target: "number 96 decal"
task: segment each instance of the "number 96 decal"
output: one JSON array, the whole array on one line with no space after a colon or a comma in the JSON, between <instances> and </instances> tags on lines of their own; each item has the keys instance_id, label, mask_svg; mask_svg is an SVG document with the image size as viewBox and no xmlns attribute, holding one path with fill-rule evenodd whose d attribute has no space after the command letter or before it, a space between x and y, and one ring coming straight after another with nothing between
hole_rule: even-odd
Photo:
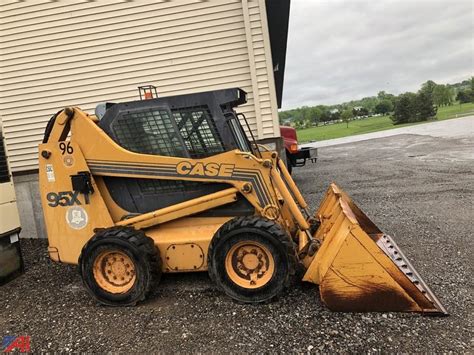
<instances>
[{"instance_id":1,"label":"number 96 decal","mask_svg":"<svg viewBox=\"0 0 474 355\"><path fill-rule=\"evenodd\" d=\"M62 155L69 154L73 154L73 148L70 144L70 142L60 142L59 145L59 147L62 153Z\"/></svg>"}]
</instances>

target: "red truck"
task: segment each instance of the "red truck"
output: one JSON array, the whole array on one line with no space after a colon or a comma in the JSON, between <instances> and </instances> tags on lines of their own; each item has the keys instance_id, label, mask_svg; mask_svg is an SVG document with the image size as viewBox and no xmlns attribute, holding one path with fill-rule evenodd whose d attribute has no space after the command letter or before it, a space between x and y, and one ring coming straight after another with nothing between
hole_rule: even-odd
<instances>
[{"instance_id":1,"label":"red truck","mask_svg":"<svg viewBox=\"0 0 474 355\"><path fill-rule=\"evenodd\" d=\"M293 167L301 167L305 165L307 160L310 160L314 164L317 160L317 148L303 147L303 148L298 146L297 136L296 131L294 128L286 126L280 126L280 131L283 141L286 153L287 165L289 172L291 173Z\"/></svg>"}]
</instances>

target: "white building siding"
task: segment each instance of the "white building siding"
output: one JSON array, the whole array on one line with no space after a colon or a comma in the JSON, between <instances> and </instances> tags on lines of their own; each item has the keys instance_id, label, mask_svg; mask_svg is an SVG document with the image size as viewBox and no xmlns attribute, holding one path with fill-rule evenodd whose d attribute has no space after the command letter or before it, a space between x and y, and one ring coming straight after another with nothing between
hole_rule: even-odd
<instances>
[{"instance_id":1,"label":"white building siding","mask_svg":"<svg viewBox=\"0 0 474 355\"><path fill-rule=\"evenodd\" d=\"M264 0L169 1L165 2L151 1L120 2L104 0L93 2L71 1L4 1L0 2L0 110L13 171L37 169L37 144L41 141L46 123L50 116L66 106L74 105L91 112L100 101L135 101L138 97L137 85L152 84L157 85L160 96L165 96L235 87L240 87L248 92L248 103L240 109L247 117L254 133L260 138L279 136L276 99Z\"/></svg>"}]
</instances>

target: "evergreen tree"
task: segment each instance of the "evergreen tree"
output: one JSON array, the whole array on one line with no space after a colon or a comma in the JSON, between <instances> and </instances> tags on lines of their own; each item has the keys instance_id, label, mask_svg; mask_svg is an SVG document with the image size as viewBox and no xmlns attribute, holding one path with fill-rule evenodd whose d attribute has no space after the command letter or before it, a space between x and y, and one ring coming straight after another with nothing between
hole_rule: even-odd
<instances>
[{"instance_id":1,"label":"evergreen tree","mask_svg":"<svg viewBox=\"0 0 474 355\"><path fill-rule=\"evenodd\" d=\"M397 100L395 102L393 115L391 117L392 121L396 124L411 122L412 117L414 114L414 103L416 96L415 94L407 92L398 96Z\"/></svg>"},{"instance_id":2,"label":"evergreen tree","mask_svg":"<svg viewBox=\"0 0 474 355\"><path fill-rule=\"evenodd\" d=\"M433 100L428 93L421 92L416 95L415 104L415 111L416 121L421 121L425 120L432 119L436 116L437 111L437 107L434 107Z\"/></svg>"}]
</instances>

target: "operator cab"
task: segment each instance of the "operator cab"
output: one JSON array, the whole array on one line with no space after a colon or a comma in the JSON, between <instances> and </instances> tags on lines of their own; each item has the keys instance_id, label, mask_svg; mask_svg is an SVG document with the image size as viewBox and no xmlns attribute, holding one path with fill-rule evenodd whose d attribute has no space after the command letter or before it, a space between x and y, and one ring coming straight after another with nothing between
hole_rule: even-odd
<instances>
[{"instance_id":1,"label":"operator cab","mask_svg":"<svg viewBox=\"0 0 474 355\"><path fill-rule=\"evenodd\" d=\"M135 153L195 159L202 159L236 149L248 152L257 151L256 144L253 148L240 123L239 116L246 122L245 117L235 112L234 108L246 102L246 92L237 88L212 91L202 93L153 98L153 87L146 87L149 90L139 94L143 100L120 103L107 103L99 105L96 109L96 115L99 119L99 125L106 134L122 147ZM114 201L125 210L131 213L145 213L188 200L226 189L229 185L221 183L211 183L177 180L128 178L120 177L104 177L104 181ZM243 215L251 215L255 210L245 198L239 198L237 202L206 212L207 215L218 216L227 216L228 212L234 215L237 209ZM128 190L128 195L122 192Z\"/></svg>"},{"instance_id":2,"label":"operator cab","mask_svg":"<svg viewBox=\"0 0 474 355\"><path fill-rule=\"evenodd\" d=\"M246 103L246 94L243 90L235 88L194 94L181 95L158 98L149 98L142 100L115 104L111 103L100 104L96 109L97 117L101 117L99 125L113 140L126 149L137 153L199 159L236 149L251 152L251 145L239 121L239 117L246 119L234 111L234 107Z\"/></svg>"}]
</instances>

